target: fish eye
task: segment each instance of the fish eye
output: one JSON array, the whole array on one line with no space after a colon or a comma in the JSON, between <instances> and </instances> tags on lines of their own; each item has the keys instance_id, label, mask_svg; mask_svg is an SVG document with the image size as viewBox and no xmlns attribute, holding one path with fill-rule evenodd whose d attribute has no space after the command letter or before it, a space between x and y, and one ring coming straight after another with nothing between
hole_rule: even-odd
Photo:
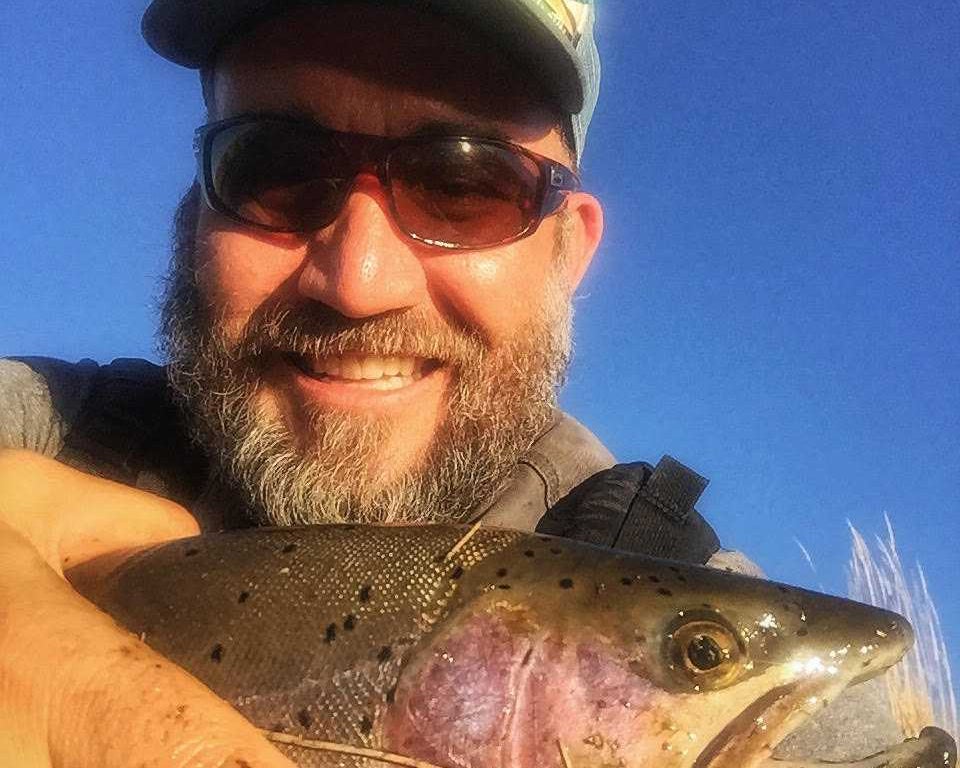
<instances>
[{"instance_id":1,"label":"fish eye","mask_svg":"<svg viewBox=\"0 0 960 768\"><path fill-rule=\"evenodd\" d=\"M711 690L725 687L733 683L745 667L741 662L744 656L744 651L735 630L712 617L688 619L673 626L666 637L668 658L675 677L687 687L691 687L695 690Z\"/></svg>"},{"instance_id":2,"label":"fish eye","mask_svg":"<svg viewBox=\"0 0 960 768\"><path fill-rule=\"evenodd\" d=\"M686 648L686 660L693 670L707 672L716 668L724 662L724 651L714 638L705 634L698 634L688 644Z\"/></svg>"}]
</instances>

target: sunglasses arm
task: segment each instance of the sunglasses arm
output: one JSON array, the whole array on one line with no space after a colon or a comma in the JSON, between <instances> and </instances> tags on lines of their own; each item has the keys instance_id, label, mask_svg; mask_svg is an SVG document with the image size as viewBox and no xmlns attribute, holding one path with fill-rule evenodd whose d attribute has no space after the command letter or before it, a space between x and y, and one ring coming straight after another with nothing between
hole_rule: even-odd
<instances>
[{"instance_id":1,"label":"sunglasses arm","mask_svg":"<svg viewBox=\"0 0 960 768\"><path fill-rule=\"evenodd\" d=\"M561 206L569 193L579 190L581 186L581 182L577 174L560 163L549 162L545 169L546 189L541 210L541 218L544 218L556 212Z\"/></svg>"}]
</instances>

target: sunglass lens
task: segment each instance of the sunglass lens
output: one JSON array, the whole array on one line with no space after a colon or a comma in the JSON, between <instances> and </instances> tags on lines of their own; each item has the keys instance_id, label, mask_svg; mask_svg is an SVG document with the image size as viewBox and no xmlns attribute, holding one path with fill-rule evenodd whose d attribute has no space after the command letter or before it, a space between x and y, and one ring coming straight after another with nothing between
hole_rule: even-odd
<instances>
[{"instance_id":1,"label":"sunglass lens","mask_svg":"<svg viewBox=\"0 0 960 768\"><path fill-rule=\"evenodd\" d=\"M388 169L398 223L411 234L433 244L471 248L489 247L512 239L526 231L537 216L537 203L540 192L540 174L538 165L530 158L499 143L450 139L402 145L391 154Z\"/></svg>"},{"instance_id":2,"label":"sunglass lens","mask_svg":"<svg viewBox=\"0 0 960 768\"><path fill-rule=\"evenodd\" d=\"M351 178L342 153L333 142L325 142L320 134L302 128L291 122L266 120L230 126L217 133L210 142L208 169L209 183L215 196L226 211L246 222L277 231L301 232L325 226L336 216Z\"/></svg>"}]
</instances>

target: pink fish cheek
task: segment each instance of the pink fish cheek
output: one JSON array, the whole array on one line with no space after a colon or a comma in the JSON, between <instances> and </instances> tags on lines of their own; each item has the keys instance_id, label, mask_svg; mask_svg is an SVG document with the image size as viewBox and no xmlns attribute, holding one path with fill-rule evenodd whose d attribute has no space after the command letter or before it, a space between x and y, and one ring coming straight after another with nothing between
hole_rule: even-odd
<instances>
[{"instance_id":1,"label":"pink fish cheek","mask_svg":"<svg viewBox=\"0 0 960 768\"><path fill-rule=\"evenodd\" d=\"M442 765L504 766L504 753L509 751L509 736L515 713L515 695L528 662L531 645L529 636L492 615L478 615L458 624L454 630L446 633L414 659L402 673L393 705L385 716L383 730L384 744L388 749Z\"/></svg>"},{"instance_id":2,"label":"pink fish cheek","mask_svg":"<svg viewBox=\"0 0 960 768\"><path fill-rule=\"evenodd\" d=\"M518 741L526 741L526 748L516 754L518 764L529 766L563 765L559 755L561 746L567 753L572 765L640 766L653 756L659 760L662 740L659 735L667 723L666 707L668 694L632 669L628 659L598 638L582 636L574 643L545 642L540 648L542 654L528 680L522 717L525 723L536 722L537 728L527 731Z\"/></svg>"},{"instance_id":3,"label":"pink fish cheek","mask_svg":"<svg viewBox=\"0 0 960 768\"><path fill-rule=\"evenodd\" d=\"M394 703L384 718L384 744L387 749L438 764L490 768L562 768L560 747L591 760L590 764L618 764L622 758L630 765L634 756L654 754L652 744L658 749L663 739L651 738L651 731L663 726L663 692L637 673L610 646L583 636L568 638L545 635L534 626L496 612L473 616L442 636L403 672Z\"/></svg>"}]
</instances>

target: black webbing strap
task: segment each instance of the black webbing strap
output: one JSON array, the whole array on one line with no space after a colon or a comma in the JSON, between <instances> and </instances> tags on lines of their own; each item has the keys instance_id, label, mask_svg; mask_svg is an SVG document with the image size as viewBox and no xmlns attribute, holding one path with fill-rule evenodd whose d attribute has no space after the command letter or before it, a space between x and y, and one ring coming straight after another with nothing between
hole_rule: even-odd
<instances>
[{"instance_id":1,"label":"black webbing strap","mask_svg":"<svg viewBox=\"0 0 960 768\"><path fill-rule=\"evenodd\" d=\"M571 538L602 546L636 552L652 556L704 564L719 548L719 541L714 531L694 507L707 484L707 480L671 457L665 455L655 468L641 462L617 465L592 476L575 488L544 515L537 527L538 532Z\"/></svg>"},{"instance_id":2,"label":"black webbing strap","mask_svg":"<svg viewBox=\"0 0 960 768\"><path fill-rule=\"evenodd\" d=\"M143 360L122 358L99 368L74 424L67 434L57 459L84 471L126 484L165 494L182 502L193 493L202 473L202 461L190 446L177 408L170 397L163 368Z\"/></svg>"}]
</instances>

